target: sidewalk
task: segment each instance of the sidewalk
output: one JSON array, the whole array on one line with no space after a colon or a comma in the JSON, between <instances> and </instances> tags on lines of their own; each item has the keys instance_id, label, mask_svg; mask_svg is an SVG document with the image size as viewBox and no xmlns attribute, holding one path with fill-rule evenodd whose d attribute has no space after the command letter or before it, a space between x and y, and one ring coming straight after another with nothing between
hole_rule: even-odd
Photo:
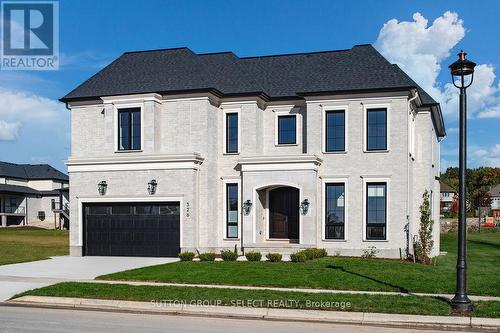
<instances>
[{"instance_id":1,"label":"sidewalk","mask_svg":"<svg viewBox=\"0 0 500 333\"><path fill-rule=\"evenodd\" d=\"M452 294L414 293L393 292L371 291L343 290L324 289L294 288L266 287L248 286L226 285L195 284L151 282L143 281L100 280L88 279L68 279L54 278L32 277L4 276L0 276L0 282L22 282L50 284L54 284L62 282L78 282L91 283L114 284L126 284L140 286L166 286L189 287L217 288L224 289L262 290L285 291L295 292L318 293L345 294L389 295L399 295L406 296L411 295L420 296L441 297L451 300L454 295ZM500 301L500 296L479 296L469 295L470 301Z\"/></svg>"},{"instance_id":2,"label":"sidewalk","mask_svg":"<svg viewBox=\"0 0 500 333\"><path fill-rule=\"evenodd\" d=\"M410 315L335 311L307 310L264 308L233 307L225 306L198 306L190 304L172 304L152 302L119 301L113 300L87 299L59 297L25 296L3 303L3 305L20 306L29 306L86 310L92 310L139 313L216 317L247 319L257 319L287 321L313 322L374 325L398 327L434 328L445 329L471 329L492 330L496 331L500 329L500 319L466 317Z\"/></svg>"},{"instance_id":3,"label":"sidewalk","mask_svg":"<svg viewBox=\"0 0 500 333\"><path fill-rule=\"evenodd\" d=\"M135 281L103 280L74 280L74 282L86 282L112 284L122 284L152 286L166 286L189 287L217 288L224 289L264 290L283 291L295 292L318 293L345 294L357 294L380 295L399 295L406 296L410 295L421 296L440 297L452 300L454 294L413 293L393 292L366 291L344 290L320 289L296 288L265 287L247 286L223 285L190 284L178 283L165 283L157 282ZM470 301L500 301L500 297L496 296L475 296L469 295Z\"/></svg>"}]
</instances>

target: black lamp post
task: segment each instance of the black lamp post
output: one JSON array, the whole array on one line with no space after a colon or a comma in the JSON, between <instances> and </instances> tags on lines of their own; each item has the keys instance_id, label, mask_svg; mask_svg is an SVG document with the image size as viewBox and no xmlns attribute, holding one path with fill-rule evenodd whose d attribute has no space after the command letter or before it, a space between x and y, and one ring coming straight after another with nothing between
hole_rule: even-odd
<instances>
[{"instance_id":1,"label":"black lamp post","mask_svg":"<svg viewBox=\"0 0 500 333\"><path fill-rule=\"evenodd\" d=\"M449 66L451 72L453 85L460 89L460 94L459 133L459 210L458 233L458 247L457 264L456 291L455 295L451 301L452 308L457 311L462 312L471 312L473 308L471 300L467 297L467 277L466 254L466 234L467 230L466 223L466 142L467 119L466 102L466 89L473 83L473 75L476 64L466 59L466 53L462 51L458 55L459 59ZM471 76L470 81L466 83L465 78ZM459 79L460 85L456 84L455 79Z\"/></svg>"}]
</instances>

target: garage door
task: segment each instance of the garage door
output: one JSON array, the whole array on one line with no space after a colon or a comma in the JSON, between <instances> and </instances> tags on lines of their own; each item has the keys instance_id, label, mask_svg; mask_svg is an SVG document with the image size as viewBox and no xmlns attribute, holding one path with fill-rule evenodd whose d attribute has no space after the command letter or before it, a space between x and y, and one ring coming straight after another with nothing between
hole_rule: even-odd
<instances>
[{"instance_id":1,"label":"garage door","mask_svg":"<svg viewBox=\"0 0 500 333\"><path fill-rule=\"evenodd\" d=\"M163 203L122 203L88 204L83 205L84 223L84 254L90 256L143 256L160 257L177 256L180 249L180 207L178 202L165 202Z\"/></svg>"}]
</instances>

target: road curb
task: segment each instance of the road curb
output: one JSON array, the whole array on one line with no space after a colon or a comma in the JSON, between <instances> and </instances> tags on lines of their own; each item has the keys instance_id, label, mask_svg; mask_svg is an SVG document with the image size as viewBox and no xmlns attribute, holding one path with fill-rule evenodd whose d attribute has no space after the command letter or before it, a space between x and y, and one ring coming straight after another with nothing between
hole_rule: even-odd
<instances>
[{"instance_id":1,"label":"road curb","mask_svg":"<svg viewBox=\"0 0 500 333\"><path fill-rule=\"evenodd\" d=\"M486 318L447 316L431 316L396 314L313 310L291 309L234 307L228 306L200 306L185 304L171 304L155 302L145 302L78 298L33 296L24 296L2 303L2 305L13 306L23 306L66 309L91 310L148 314L162 314L247 319L258 319L284 321L314 322L379 326L431 328L444 329L471 329L485 331L500 331L500 319Z\"/></svg>"}]
</instances>

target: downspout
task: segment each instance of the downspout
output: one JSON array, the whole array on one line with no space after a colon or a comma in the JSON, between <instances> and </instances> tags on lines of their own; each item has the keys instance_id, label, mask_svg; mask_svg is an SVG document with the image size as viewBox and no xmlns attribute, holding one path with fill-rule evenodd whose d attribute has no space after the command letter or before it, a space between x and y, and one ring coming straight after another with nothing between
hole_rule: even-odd
<instances>
[{"instance_id":1,"label":"downspout","mask_svg":"<svg viewBox=\"0 0 500 333\"><path fill-rule=\"evenodd\" d=\"M415 90L414 96L408 99L407 108L407 129L408 137L407 144L408 148L407 163L407 191L406 210L407 228L406 233L407 231L406 240L406 257L408 257L410 253L410 239L411 241L410 232L410 213L409 209L410 195L410 165L411 161L410 152L410 132L411 128L410 124L411 102L418 98L418 91ZM412 141L415 142L415 136Z\"/></svg>"}]
</instances>

